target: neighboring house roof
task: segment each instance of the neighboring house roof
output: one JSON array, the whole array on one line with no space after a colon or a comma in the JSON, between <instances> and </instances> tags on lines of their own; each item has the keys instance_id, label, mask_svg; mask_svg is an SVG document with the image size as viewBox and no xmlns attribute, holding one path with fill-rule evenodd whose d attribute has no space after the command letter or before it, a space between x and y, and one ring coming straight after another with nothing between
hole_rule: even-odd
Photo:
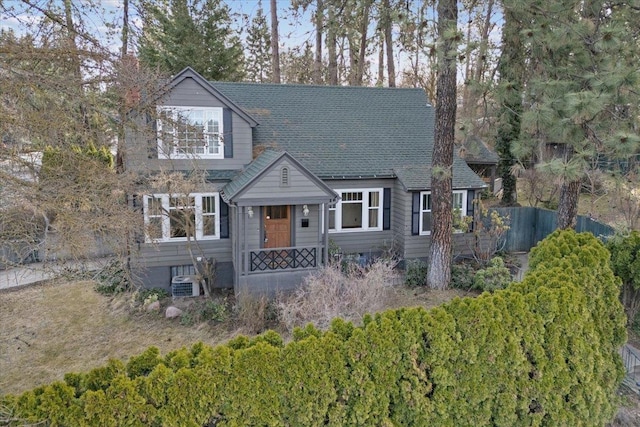
<instances>
[{"instance_id":1,"label":"neighboring house roof","mask_svg":"<svg viewBox=\"0 0 640 427\"><path fill-rule=\"evenodd\" d=\"M497 164L499 161L499 157L494 151L490 150L480 138L476 136L469 136L463 143L459 150L459 155L469 164Z\"/></svg>"},{"instance_id":2,"label":"neighboring house roof","mask_svg":"<svg viewBox=\"0 0 640 427\"><path fill-rule=\"evenodd\" d=\"M322 179L402 177L395 172L402 168L430 165L434 131L433 108L428 105L425 92L420 89L268 84L245 83L211 82L214 87L259 121L259 125L253 129L253 144L271 147L288 152L311 172ZM480 186L477 178L464 162L455 161L454 178L464 187ZM429 181L423 179L421 184L426 185Z\"/></svg>"}]
</instances>

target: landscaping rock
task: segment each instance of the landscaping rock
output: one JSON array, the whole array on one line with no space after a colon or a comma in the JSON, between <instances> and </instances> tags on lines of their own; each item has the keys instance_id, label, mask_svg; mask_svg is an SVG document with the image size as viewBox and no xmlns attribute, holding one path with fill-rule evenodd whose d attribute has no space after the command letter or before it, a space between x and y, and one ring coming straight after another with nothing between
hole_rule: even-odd
<instances>
[{"instance_id":1,"label":"landscaping rock","mask_svg":"<svg viewBox=\"0 0 640 427\"><path fill-rule=\"evenodd\" d=\"M161 307L160 306L160 302L158 301L154 301L146 306L146 311L150 312L155 311L159 311Z\"/></svg>"},{"instance_id":2,"label":"landscaping rock","mask_svg":"<svg viewBox=\"0 0 640 427\"><path fill-rule=\"evenodd\" d=\"M173 306L169 306L166 310L165 315L166 318L175 318L181 316L182 312L183 311L178 308Z\"/></svg>"}]
</instances>

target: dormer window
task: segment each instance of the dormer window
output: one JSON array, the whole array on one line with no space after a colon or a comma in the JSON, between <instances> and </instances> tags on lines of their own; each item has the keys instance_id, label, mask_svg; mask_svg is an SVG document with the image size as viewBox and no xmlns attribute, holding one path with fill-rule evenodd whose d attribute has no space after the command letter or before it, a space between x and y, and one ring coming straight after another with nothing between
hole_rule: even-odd
<instances>
[{"instance_id":1,"label":"dormer window","mask_svg":"<svg viewBox=\"0 0 640 427\"><path fill-rule=\"evenodd\" d=\"M167 158L180 159L189 158L220 159L224 158L224 153L222 136L223 132L223 108L183 107L163 106L158 108L158 116L157 125L159 158Z\"/></svg>"}]
</instances>

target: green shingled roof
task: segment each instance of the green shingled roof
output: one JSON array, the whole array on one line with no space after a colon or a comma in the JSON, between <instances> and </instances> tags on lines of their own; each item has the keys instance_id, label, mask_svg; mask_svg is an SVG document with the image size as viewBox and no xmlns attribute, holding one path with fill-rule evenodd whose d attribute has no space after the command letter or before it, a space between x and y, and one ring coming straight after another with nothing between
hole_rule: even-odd
<instances>
[{"instance_id":1,"label":"green shingled roof","mask_svg":"<svg viewBox=\"0 0 640 427\"><path fill-rule=\"evenodd\" d=\"M398 178L402 183L406 191L431 189L431 169L430 165L409 165L394 170ZM482 179L477 176L460 158L454 156L454 173L452 181L452 189L477 188L483 188L487 186Z\"/></svg>"},{"instance_id":2,"label":"green shingled roof","mask_svg":"<svg viewBox=\"0 0 640 427\"><path fill-rule=\"evenodd\" d=\"M267 168L283 155L284 153L269 149L267 149L255 159L232 181L225 186L222 191L223 195L223 199L227 202L235 196L237 192L243 188L265 169Z\"/></svg>"},{"instance_id":3,"label":"green shingled roof","mask_svg":"<svg viewBox=\"0 0 640 427\"><path fill-rule=\"evenodd\" d=\"M395 177L398 169L430 165L434 131L434 109L429 105L424 91L420 89L268 84L212 82L213 86L259 122L258 126L253 129L254 144L269 146L289 153L315 175L321 178ZM463 187L473 187L479 178L462 162L456 162L454 168L454 178L460 181Z\"/></svg>"}]
</instances>

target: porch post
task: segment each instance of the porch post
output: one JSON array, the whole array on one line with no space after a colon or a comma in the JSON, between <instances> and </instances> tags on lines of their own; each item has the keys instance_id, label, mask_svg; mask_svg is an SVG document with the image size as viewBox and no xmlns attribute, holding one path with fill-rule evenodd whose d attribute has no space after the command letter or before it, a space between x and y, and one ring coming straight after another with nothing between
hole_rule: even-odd
<instances>
[{"instance_id":1,"label":"porch post","mask_svg":"<svg viewBox=\"0 0 640 427\"><path fill-rule=\"evenodd\" d=\"M237 224L238 232L232 235L235 241L234 249L235 251L235 261L234 265L235 275L235 280L234 289L238 289L240 284L240 280L242 268L242 257L240 235L241 237L239 230L243 229L244 225L240 222L240 208L236 205L234 209L233 208L235 217L234 223Z\"/></svg>"},{"instance_id":2,"label":"porch post","mask_svg":"<svg viewBox=\"0 0 640 427\"><path fill-rule=\"evenodd\" d=\"M321 214L321 210L323 206L322 204L318 204L318 227L317 225L318 235L316 249L316 268L323 264L319 261L322 261L321 252L323 249L322 243L323 241L322 233Z\"/></svg>"},{"instance_id":3,"label":"porch post","mask_svg":"<svg viewBox=\"0 0 640 427\"><path fill-rule=\"evenodd\" d=\"M248 275L249 269L249 259L250 255L247 246L247 208L243 205L242 209L243 231L242 244L244 256L244 275Z\"/></svg>"},{"instance_id":4,"label":"porch post","mask_svg":"<svg viewBox=\"0 0 640 427\"><path fill-rule=\"evenodd\" d=\"M324 255L325 265L329 265L329 257L328 259L329 253L328 249L329 243L328 228L329 220L329 202L322 204L324 215L324 222L323 226L324 230L324 246L323 251L324 251L323 255Z\"/></svg>"}]
</instances>

